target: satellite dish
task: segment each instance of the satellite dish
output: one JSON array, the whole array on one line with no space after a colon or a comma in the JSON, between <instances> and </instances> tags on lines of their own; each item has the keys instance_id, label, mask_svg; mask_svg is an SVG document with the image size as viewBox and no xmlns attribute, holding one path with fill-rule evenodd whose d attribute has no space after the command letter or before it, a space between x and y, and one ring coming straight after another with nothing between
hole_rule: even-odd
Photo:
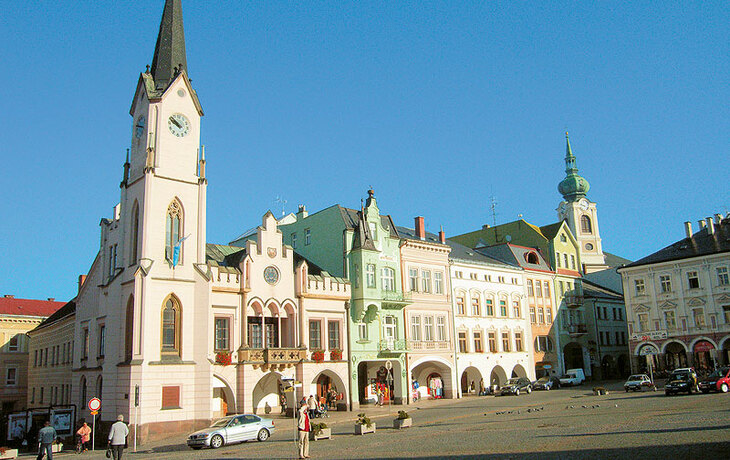
<instances>
[{"instance_id":1,"label":"satellite dish","mask_svg":"<svg viewBox=\"0 0 730 460\"><path fill-rule=\"evenodd\" d=\"M507 242L511 242L512 238L511 235L507 235L506 234L505 239Z\"/></svg>"}]
</instances>

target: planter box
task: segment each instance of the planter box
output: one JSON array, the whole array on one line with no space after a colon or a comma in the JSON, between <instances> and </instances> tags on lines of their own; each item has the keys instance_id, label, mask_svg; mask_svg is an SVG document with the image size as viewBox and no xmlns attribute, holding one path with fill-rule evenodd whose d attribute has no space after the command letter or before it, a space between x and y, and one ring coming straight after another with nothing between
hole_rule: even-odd
<instances>
[{"instance_id":1,"label":"planter box","mask_svg":"<svg viewBox=\"0 0 730 460\"><path fill-rule=\"evenodd\" d=\"M61 452L63 449L63 444L61 443L57 443L59 444L53 444L52 447L52 452L55 453Z\"/></svg>"},{"instance_id":2,"label":"planter box","mask_svg":"<svg viewBox=\"0 0 730 460\"><path fill-rule=\"evenodd\" d=\"M410 427L412 426L412 418L407 418L405 419L396 419L393 421L393 425L394 429L400 429Z\"/></svg>"},{"instance_id":3,"label":"planter box","mask_svg":"<svg viewBox=\"0 0 730 460\"><path fill-rule=\"evenodd\" d=\"M331 428L323 428L319 434L316 434L312 431L309 436L311 441L312 440L316 441L326 439L331 439Z\"/></svg>"},{"instance_id":4,"label":"planter box","mask_svg":"<svg viewBox=\"0 0 730 460\"><path fill-rule=\"evenodd\" d=\"M18 454L18 450L16 449L7 449L4 454L0 454L0 459L13 459L17 458Z\"/></svg>"},{"instance_id":5,"label":"planter box","mask_svg":"<svg viewBox=\"0 0 730 460\"><path fill-rule=\"evenodd\" d=\"M375 433L376 429L376 425L373 421L369 427L365 425L356 424L355 427L355 434L359 435L363 435L369 433Z\"/></svg>"}]
</instances>

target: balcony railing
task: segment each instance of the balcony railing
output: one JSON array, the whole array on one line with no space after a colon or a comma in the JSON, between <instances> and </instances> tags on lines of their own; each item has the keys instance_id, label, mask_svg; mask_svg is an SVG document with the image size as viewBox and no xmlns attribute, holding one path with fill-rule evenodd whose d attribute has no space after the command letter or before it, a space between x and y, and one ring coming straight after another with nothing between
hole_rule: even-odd
<instances>
[{"instance_id":1,"label":"balcony railing","mask_svg":"<svg viewBox=\"0 0 730 460\"><path fill-rule=\"evenodd\" d=\"M300 348L268 348L264 349L248 348L238 350L238 363L251 364L265 366L271 366L288 367L298 363L305 359L307 354L307 350Z\"/></svg>"},{"instance_id":2,"label":"balcony railing","mask_svg":"<svg viewBox=\"0 0 730 460\"><path fill-rule=\"evenodd\" d=\"M449 350L451 347L451 343L447 341L427 341L411 340L407 342L409 351L436 350Z\"/></svg>"},{"instance_id":3,"label":"balcony railing","mask_svg":"<svg viewBox=\"0 0 730 460\"><path fill-rule=\"evenodd\" d=\"M378 350L388 352L403 352L408 350L405 340L381 340L378 344Z\"/></svg>"},{"instance_id":4,"label":"balcony railing","mask_svg":"<svg viewBox=\"0 0 730 460\"><path fill-rule=\"evenodd\" d=\"M408 304L412 303L412 297L411 292L393 291L382 291L381 299L384 305L389 304L395 306L404 306Z\"/></svg>"},{"instance_id":5,"label":"balcony railing","mask_svg":"<svg viewBox=\"0 0 730 460\"><path fill-rule=\"evenodd\" d=\"M582 335L587 333L587 326L584 324L577 324L573 323L575 324L570 324L567 326L568 332L572 337L574 337Z\"/></svg>"},{"instance_id":6,"label":"balcony railing","mask_svg":"<svg viewBox=\"0 0 730 460\"><path fill-rule=\"evenodd\" d=\"M573 308L582 306L583 304L584 299L583 295L581 295L569 294L564 297L566 305Z\"/></svg>"}]
</instances>

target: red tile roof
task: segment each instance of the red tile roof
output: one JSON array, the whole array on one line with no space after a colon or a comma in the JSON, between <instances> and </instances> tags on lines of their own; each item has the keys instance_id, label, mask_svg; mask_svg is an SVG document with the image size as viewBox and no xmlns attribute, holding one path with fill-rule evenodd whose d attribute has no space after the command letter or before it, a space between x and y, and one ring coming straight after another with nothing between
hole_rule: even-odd
<instances>
[{"instance_id":1,"label":"red tile roof","mask_svg":"<svg viewBox=\"0 0 730 460\"><path fill-rule=\"evenodd\" d=\"M0 315L32 316L39 317L48 317L67 303L61 302L45 300L24 299L20 299L5 297L0 297Z\"/></svg>"}]
</instances>

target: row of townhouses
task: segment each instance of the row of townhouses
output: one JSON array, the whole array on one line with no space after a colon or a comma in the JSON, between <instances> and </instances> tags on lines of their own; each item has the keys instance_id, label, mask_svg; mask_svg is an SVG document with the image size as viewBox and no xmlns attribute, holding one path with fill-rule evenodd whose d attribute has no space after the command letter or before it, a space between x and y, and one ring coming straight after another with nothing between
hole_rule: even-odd
<instances>
[{"instance_id":1,"label":"row of townhouses","mask_svg":"<svg viewBox=\"0 0 730 460\"><path fill-rule=\"evenodd\" d=\"M565 158L566 175L557 188L562 196L556 222L542 227L520 220L451 237L427 232L424 217L416 217L412 226L399 226L380 206L372 189L359 209L335 205L310 214L302 204L297 212L278 218L265 212L260 225L225 244L210 244L206 238L207 180L205 150L200 145L202 106L188 76L180 0L167 0L151 67L140 75L131 106L131 145L124 163L120 200L110 218L101 219L100 249L87 274L79 277L77 296L28 332L27 381L14 380L26 397L8 410L75 406L77 418L89 418L88 399L101 398L100 421L109 422L122 413L134 426L138 441L166 436L170 431L189 431L227 413L290 411L303 396L336 394L334 408L351 411L376 401L379 393L393 404L408 404L420 397L456 398L503 384L508 378L559 375L568 369L582 368L590 378L624 377L636 363L630 358L627 319L622 292L636 277L626 269L622 280L614 268L630 262L604 251L598 227L597 204L588 200L589 183L580 175L568 139ZM643 302L635 311L669 311L666 301L678 307L675 329L699 302L679 292L660 304ZM709 284L703 284L705 303L726 298ZM729 321L726 317L708 316L712 326ZM675 347L657 344L668 360ZM683 345L686 352L703 349L696 342ZM640 329L649 331L651 320L639 318ZM647 291L655 287L646 276Z\"/></svg>"}]
</instances>

